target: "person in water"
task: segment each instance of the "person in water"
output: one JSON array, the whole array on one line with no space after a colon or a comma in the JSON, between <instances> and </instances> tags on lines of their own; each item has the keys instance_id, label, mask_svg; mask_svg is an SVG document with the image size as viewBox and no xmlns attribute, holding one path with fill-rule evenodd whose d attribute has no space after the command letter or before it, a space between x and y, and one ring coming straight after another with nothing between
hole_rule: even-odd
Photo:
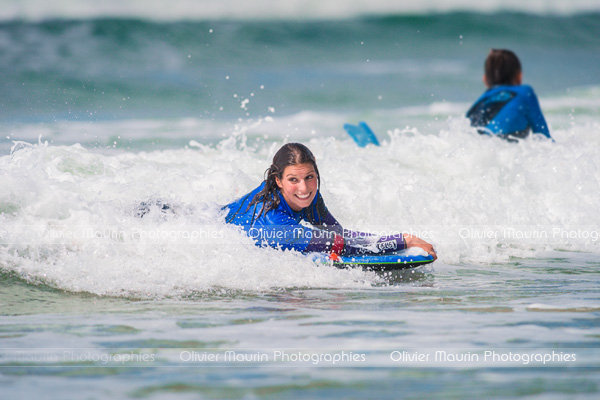
<instances>
[{"instance_id":1,"label":"person in water","mask_svg":"<svg viewBox=\"0 0 600 400\"><path fill-rule=\"evenodd\" d=\"M338 255L377 254L400 250L410 247L420 247L437 259L432 245L415 236L407 234L399 234L387 236L377 236L365 233L345 230L328 210L320 193L320 177L315 158L311 151L305 146L299 143L287 143L274 155L272 165L265 171L265 180L254 190L222 209L227 210L226 222L240 226L260 245L266 244L275 248L290 249L307 253L312 252L331 253L333 259Z\"/></svg>"},{"instance_id":2,"label":"person in water","mask_svg":"<svg viewBox=\"0 0 600 400\"><path fill-rule=\"evenodd\" d=\"M541 134L551 139L547 123L543 115L537 98L531 86L522 84L522 68L519 60L513 51L492 49L485 60L483 81L487 89L468 111L466 115L471 121L471 126L478 127L479 134L491 134L512 141L527 137L530 131Z\"/></svg>"}]
</instances>

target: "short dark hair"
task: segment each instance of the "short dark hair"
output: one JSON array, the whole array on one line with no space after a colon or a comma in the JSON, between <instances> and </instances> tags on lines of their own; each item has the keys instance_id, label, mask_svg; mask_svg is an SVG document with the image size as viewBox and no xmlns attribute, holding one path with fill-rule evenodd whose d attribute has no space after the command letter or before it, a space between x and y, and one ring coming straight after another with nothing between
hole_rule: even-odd
<instances>
[{"instance_id":1,"label":"short dark hair","mask_svg":"<svg viewBox=\"0 0 600 400\"><path fill-rule=\"evenodd\" d=\"M515 53L509 50L503 49L491 49L485 61L484 65L486 81L488 86L503 85L509 85L514 83L518 75L522 70L521 64Z\"/></svg>"}]
</instances>

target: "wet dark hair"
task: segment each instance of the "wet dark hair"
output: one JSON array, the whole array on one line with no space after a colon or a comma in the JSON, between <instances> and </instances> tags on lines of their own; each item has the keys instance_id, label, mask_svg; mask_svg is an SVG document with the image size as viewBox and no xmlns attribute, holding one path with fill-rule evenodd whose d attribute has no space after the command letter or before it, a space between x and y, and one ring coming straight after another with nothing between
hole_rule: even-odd
<instances>
[{"instance_id":1,"label":"wet dark hair","mask_svg":"<svg viewBox=\"0 0 600 400\"><path fill-rule=\"evenodd\" d=\"M317 176L319 190L320 188L320 177L315 158L311 151L305 145L298 143L288 143L281 147L274 156L271 166L265 172L265 184L263 190L256 194L250 203L249 207L260 202L264 203L260 215L278 207L281 201L279 196L276 178L281 180L286 167L301 164L312 164Z\"/></svg>"},{"instance_id":2,"label":"wet dark hair","mask_svg":"<svg viewBox=\"0 0 600 400\"><path fill-rule=\"evenodd\" d=\"M503 49L491 49L485 61L484 67L487 84L490 87L498 85L510 85L514 83L518 75L522 70L521 64L515 53L509 50Z\"/></svg>"}]
</instances>

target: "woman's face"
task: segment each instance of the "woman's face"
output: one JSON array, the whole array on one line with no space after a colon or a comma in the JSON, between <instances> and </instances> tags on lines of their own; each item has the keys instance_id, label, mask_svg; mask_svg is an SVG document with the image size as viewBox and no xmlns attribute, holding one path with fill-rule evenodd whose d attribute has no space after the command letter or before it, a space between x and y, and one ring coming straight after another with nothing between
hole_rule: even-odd
<instances>
[{"instance_id":1,"label":"woman's face","mask_svg":"<svg viewBox=\"0 0 600 400\"><path fill-rule=\"evenodd\" d=\"M311 163L306 163L287 166L284 170L281 179L276 178L276 182L285 200L292 209L297 212L309 206L312 202L316 195L318 184L318 177L316 171Z\"/></svg>"}]
</instances>

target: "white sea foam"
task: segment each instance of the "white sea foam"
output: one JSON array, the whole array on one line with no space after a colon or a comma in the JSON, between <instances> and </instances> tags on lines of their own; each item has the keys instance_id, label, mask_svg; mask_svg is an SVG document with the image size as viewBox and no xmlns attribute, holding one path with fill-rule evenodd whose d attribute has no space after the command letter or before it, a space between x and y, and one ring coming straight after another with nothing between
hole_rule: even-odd
<instances>
[{"instance_id":1,"label":"white sea foam","mask_svg":"<svg viewBox=\"0 0 600 400\"><path fill-rule=\"evenodd\" d=\"M599 125L594 123L552 131L557 143L533 137L517 145L474 134L465 119L457 118L439 123L446 126L435 133L424 133L416 128L390 130L387 134L380 133L381 147L358 148L344 136L329 136L292 132L279 137L249 141L246 135L253 131L238 128L233 135L214 144L200 140L188 148L146 152L106 151L100 152L79 146L16 143L11 154L0 158L0 219L1 223L0 260L3 269L68 290L132 296L175 295L221 288L228 290L266 290L295 287L360 287L381 283L376 274L318 266L299 254L255 247L250 240L233 227L224 225L220 207L258 186L274 152L287 140L301 140L309 145L317 157L322 178L322 192L329 209L345 227L382 233L402 231L420 236L434 244L440 258L437 264L506 262L511 256L534 256L554 249L600 253L597 202L600 186ZM141 218L134 216L141 201L149 204L150 213ZM167 202L171 208L162 211L155 201ZM298 119L312 118L308 113Z\"/></svg>"},{"instance_id":2,"label":"white sea foam","mask_svg":"<svg viewBox=\"0 0 600 400\"><path fill-rule=\"evenodd\" d=\"M378 281L374 275L357 271L343 271L315 264L305 257L295 253L256 248L249 239L232 227L224 225L220 206L254 185L265 167L261 155L231 149L226 141L215 149L207 148L106 156L90 152L78 145L60 146L17 144L12 154L2 158L2 197L0 201L2 234L0 261L2 268L14 271L28 279L46 282L67 290L84 291L100 294L137 296L172 295L223 288L230 290L266 290L290 287L358 287ZM152 204L155 198L171 204L167 214L155 207L142 218L136 217L136 209L142 201Z\"/></svg>"},{"instance_id":3,"label":"white sea foam","mask_svg":"<svg viewBox=\"0 0 600 400\"><path fill-rule=\"evenodd\" d=\"M600 126L597 120L598 102L595 87L561 96L541 99L556 143L533 136L517 145L475 134L462 114L467 105L447 102L392 110L371 110L367 116L308 111L292 115L234 122L196 119L166 120L139 120L10 125L1 145L6 149L11 140L20 140L0 158L0 268L68 290L90 292L105 295L164 296L211 290L267 290L296 287L363 287L382 283L380 276L356 270L343 270L317 265L299 254L255 247L249 238L224 223L220 207L258 186L275 151L287 140L307 143L317 157L322 178L322 193L330 210L346 228L381 233L410 232L433 243L439 255L437 265L505 262L511 257L536 257L554 249L600 253L597 200L600 194ZM365 117L372 124L383 145L357 148L340 127L342 123ZM142 218L135 216L141 202L146 202L150 212ZM164 211L157 201L170 204Z\"/></svg>"}]
</instances>

